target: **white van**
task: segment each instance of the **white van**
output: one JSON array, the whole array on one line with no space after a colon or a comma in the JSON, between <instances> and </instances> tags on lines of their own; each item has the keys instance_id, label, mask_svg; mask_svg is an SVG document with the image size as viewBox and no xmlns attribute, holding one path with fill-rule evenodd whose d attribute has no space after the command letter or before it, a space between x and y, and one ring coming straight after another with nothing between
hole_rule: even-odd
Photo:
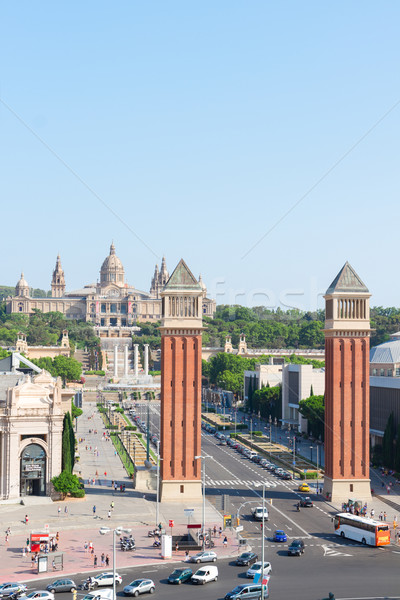
<instances>
[{"instance_id":1,"label":"white van","mask_svg":"<svg viewBox=\"0 0 400 600\"><path fill-rule=\"evenodd\" d=\"M213 581L217 581L218 577L218 567L213 565L207 566L201 567L193 576L192 574L191 582L195 584L204 584Z\"/></svg>"},{"instance_id":2,"label":"white van","mask_svg":"<svg viewBox=\"0 0 400 600\"><path fill-rule=\"evenodd\" d=\"M84 596L82 600L114 600L113 594L113 590L111 589L103 589L105 590L100 590L92 591Z\"/></svg>"}]
</instances>

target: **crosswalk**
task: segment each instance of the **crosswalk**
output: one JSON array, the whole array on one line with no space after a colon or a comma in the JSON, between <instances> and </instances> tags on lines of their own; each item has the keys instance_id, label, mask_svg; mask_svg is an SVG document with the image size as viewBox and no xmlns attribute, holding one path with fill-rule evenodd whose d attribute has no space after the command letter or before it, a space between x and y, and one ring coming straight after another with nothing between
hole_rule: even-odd
<instances>
[{"instance_id":1,"label":"crosswalk","mask_svg":"<svg viewBox=\"0 0 400 600\"><path fill-rule=\"evenodd\" d=\"M239 486L243 487L260 488L264 485L266 487L275 488L279 484L284 483L280 480L266 479L251 480L241 479L220 480L216 480L206 477L206 487L227 487L236 488ZM298 484L295 482L286 482L285 480L284 484L288 487L297 487Z\"/></svg>"},{"instance_id":2,"label":"crosswalk","mask_svg":"<svg viewBox=\"0 0 400 600\"><path fill-rule=\"evenodd\" d=\"M277 482L272 480L243 480L239 479L225 480L214 480L206 477L206 487L226 487L237 488L238 486L245 487L258 488L263 486L268 487L273 487L273 488L277 486Z\"/></svg>"}]
</instances>

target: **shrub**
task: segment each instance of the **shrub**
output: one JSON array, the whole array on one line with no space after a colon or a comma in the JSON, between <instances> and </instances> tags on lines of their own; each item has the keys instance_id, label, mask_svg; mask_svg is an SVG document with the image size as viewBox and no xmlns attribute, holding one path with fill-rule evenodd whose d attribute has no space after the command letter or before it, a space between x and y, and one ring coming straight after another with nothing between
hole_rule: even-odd
<instances>
[{"instance_id":1,"label":"shrub","mask_svg":"<svg viewBox=\"0 0 400 600\"><path fill-rule=\"evenodd\" d=\"M307 471L306 473L302 472L300 472L300 479L304 480L305 479L317 479L317 472L315 471Z\"/></svg>"},{"instance_id":2,"label":"shrub","mask_svg":"<svg viewBox=\"0 0 400 600\"><path fill-rule=\"evenodd\" d=\"M262 432L260 431L253 431L253 436L258 436L258 437L262 436Z\"/></svg>"},{"instance_id":3,"label":"shrub","mask_svg":"<svg viewBox=\"0 0 400 600\"><path fill-rule=\"evenodd\" d=\"M75 490L70 493L71 497L80 498L86 497L85 496L85 490L82 488Z\"/></svg>"},{"instance_id":4,"label":"shrub","mask_svg":"<svg viewBox=\"0 0 400 600\"><path fill-rule=\"evenodd\" d=\"M125 426L124 429L126 431L136 431L137 429L137 427L132 425L128 425L130 426Z\"/></svg>"}]
</instances>

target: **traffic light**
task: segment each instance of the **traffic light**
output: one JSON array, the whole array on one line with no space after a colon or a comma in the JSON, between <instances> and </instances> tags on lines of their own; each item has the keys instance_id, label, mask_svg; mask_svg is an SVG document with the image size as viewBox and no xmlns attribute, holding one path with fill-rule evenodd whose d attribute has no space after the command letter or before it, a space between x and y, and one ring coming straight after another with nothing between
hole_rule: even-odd
<instances>
[{"instance_id":1,"label":"traffic light","mask_svg":"<svg viewBox=\"0 0 400 600\"><path fill-rule=\"evenodd\" d=\"M240 525L240 518L237 517L236 520L236 526L239 527Z\"/></svg>"}]
</instances>

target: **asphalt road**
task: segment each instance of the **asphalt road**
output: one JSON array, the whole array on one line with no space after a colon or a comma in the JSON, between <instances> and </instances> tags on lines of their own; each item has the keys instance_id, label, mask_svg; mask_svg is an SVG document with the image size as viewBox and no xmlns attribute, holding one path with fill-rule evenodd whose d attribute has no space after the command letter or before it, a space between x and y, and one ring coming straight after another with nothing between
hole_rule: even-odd
<instances>
[{"instance_id":1,"label":"asphalt road","mask_svg":"<svg viewBox=\"0 0 400 600\"><path fill-rule=\"evenodd\" d=\"M288 557L284 551L280 550L268 556L273 567L269 585L270 598L278 600L320 600L328 595L329 591L335 592L335 599L373 599L387 597L399 599L399 582L397 573L399 557L391 552L361 548L361 552L355 553L351 560L344 558L339 559L323 558L317 563L315 555L311 552L307 552L301 557ZM239 584L249 582L245 575L246 568L234 566L232 561L226 560L215 563L219 570L219 580L199 587L188 583L178 586L167 584L167 578L175 566L162 563L158 566L143 568L122 569L118 571L123 580L117 591L118 598L124 598L122 588L136 578L151 578L155 583L156 591L154 596L167 600L186 600L189 596L195 600L223 599L226 593ZM44 589L54 578L42 581L40 586L28 587L30 591L34 589ZM73 595L69 593L59 593L56 600L71 600ZM74 579L77 584L84 580L78 574ZM83 597L84 592L78 592L78 599ZM188 565L195 571L198 565Z\"/></svg>"},{"instance_id":2,"label":"asphalt road","mask_svg":"<svg viewBox=\"0 0 400 600\"><path fill-rule=\"evenodd\" d=\"M240 517L240 524L244 528L241 534L261 557L262 538L260 524L250 517L250 508L261 504L263 483L270 517L265 525L265 558L272 563L273 571L270 582L270 598L308 600L327 597L329 591L333 591L337 598L399 598L400 582L397 574L400 558L400 548L393 546L378 549L362 546L355 542L341 539L333 533L332 516L335 512L323 499L315 494L311 494L315 507L296 510L296 504L301 495L297 489L298 483L291 481L283 481L227 446L220 446L216 438L202 430L202 453L207 456L206 463L206 497L220 509L222 495L227 502L222 512ZM245 581L242 569L221 561L219 581L198 589L195 585L190 592L200 598L221 598L237 584ZM156 581L157 594L162 593L162 598L182 594L181 588L187 589L188 585L180 586L178 591L165 584L165 577L171 569L163 565L141 575L152 577ZM301 557L287 557L287 547L293 538L303 538L305 545L305 554ZM150 411L151 431L159 434L159 405L152 403ZM288 542L283 544L273 543L272 536L275 529L283 529L288 537ZM144 405L142 409L143 421L145 416Z\"/></svg>"}]
</instances>

